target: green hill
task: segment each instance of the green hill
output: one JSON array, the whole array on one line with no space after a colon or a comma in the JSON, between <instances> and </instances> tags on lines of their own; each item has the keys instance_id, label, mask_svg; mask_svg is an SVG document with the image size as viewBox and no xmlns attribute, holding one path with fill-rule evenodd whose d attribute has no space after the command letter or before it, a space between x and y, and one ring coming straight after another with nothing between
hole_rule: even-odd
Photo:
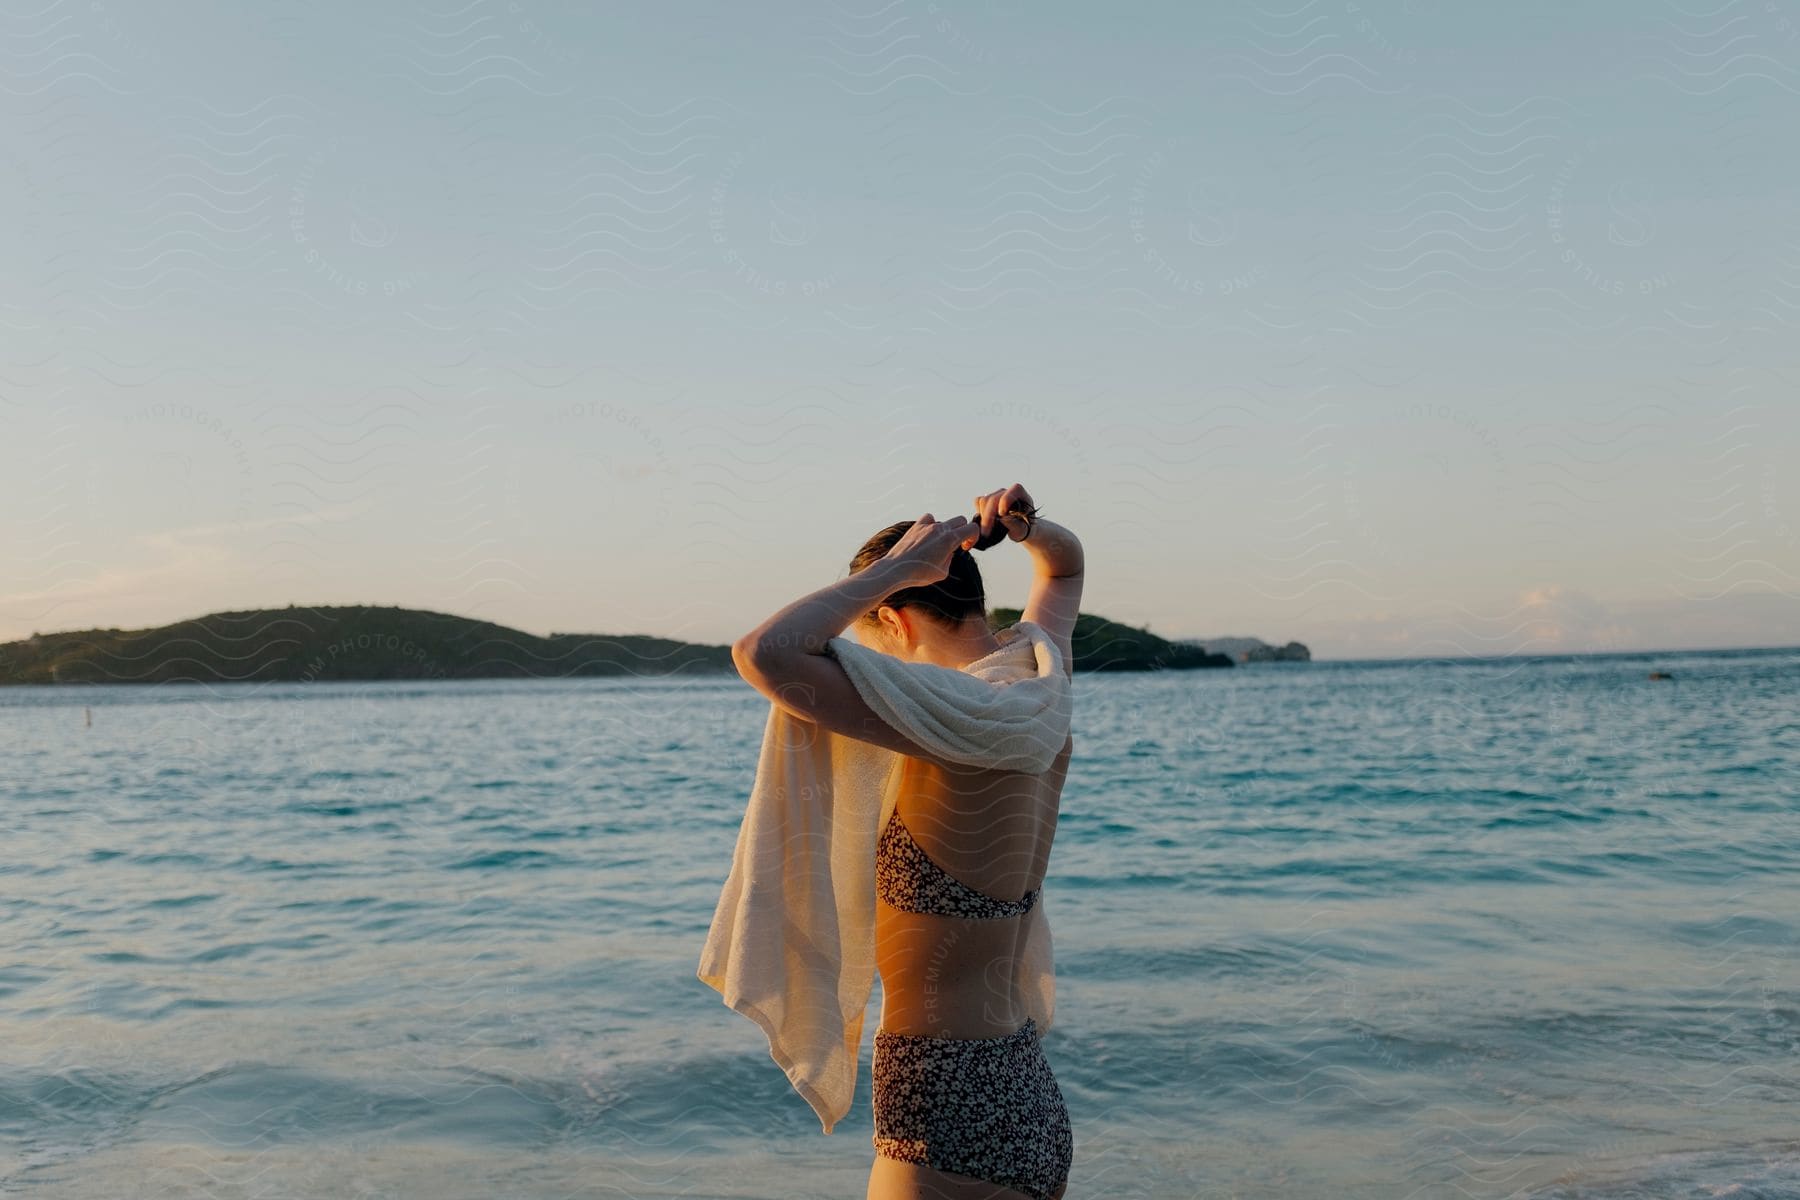
<instances>
[{"instance_id":1,"label":"green hill","mask_svg":"<svg viewBox=\"0 0 1800 1200\"><path fill-rule=\"evenodd\" d=\"M391 680L668 675L732 670L730 648L635 635L559 634L542 637L484 621L428 611L372 606L331 606L222 612L149 630L106 629L52 634L0 645L0 684L95 683Z\"/></svg>"},{"instance_id":2,"label":"green hill","mask_svg":"<svg viewBox=\"0 0 1800 1200\"><path fill-rule=\"evenodd\" d=\"M730 648L646 636L559 633L541 637L485 621L428 611L376 606L292 607L222 612L148 630L99 629L43 635L0 645L0 684L204 682L284 682L676 675L733 671ZM1082 613L1072 634L1078 672L1232 666L1231 659L1096 616ZM997 608L989 616L996 629L1018 620L1020 609Z\"/></svg>"},{"instance_id":3,"label":"green hill","mask_svg":"<svg viewBox=\"0 0 1800 1200\"><path fill-rule=\"evenodd\" d=\"M1078 672L1232 667L1234 663L1229 656L1210 653L1200 646L1176 644L1140 628L1120 624L1094 614L1078 614L1071 640L1074 656L1074 669ZM1020 619L1021 610L1014 608L990 609L990 624L998 629Z\"/></svg>"}]
</instances>

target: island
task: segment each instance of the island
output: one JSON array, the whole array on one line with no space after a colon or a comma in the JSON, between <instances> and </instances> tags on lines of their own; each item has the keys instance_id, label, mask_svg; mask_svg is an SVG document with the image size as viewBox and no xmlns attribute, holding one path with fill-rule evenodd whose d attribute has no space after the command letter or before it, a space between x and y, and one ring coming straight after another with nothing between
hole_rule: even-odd
<instances>
[{"instance_id":1,"label":"island","mask_svg":"<svg viewBox=\"0 0 1800 1200\"><path fill-rule=\"evenodd\" d=\"M691 643L646 635L555 633L542 637L493 623L444 613L391 606L307 606L220 612L155 628L132 630L115 628L44 634L0 645L0 685L380 681L509 678L652 677L734 672L729 646ZM1090 614L1079 614L1072 638L1076 671L1129 671L1231 667L1232 658ZM995 629L1019 620L1019 608L994 608L988 616Z\"/></svg>"},{"instance_id":2,"label":"island","mask_svg":"<svg viewBox=\"0 0 1800 1200\"><path fill-rule=\"evenodd\" d=\"M1071 638L1075 672L1131 671L1233 667L1234 663L1229 656L1195 645L1172 642L1141 628L1125 625L1096 615L1078 614ZM993 628L1002 628L1020 619L1022 610L1014 608L993 608L988 615Z\"/></svg>"},{"instance_id":3,"label":"island","mask_svg":"<svg viewBox=\"0 0 1800 1200\"><path fill-rule=\"evenodd\" d=\"M700 645L652 636L558 633L541 637L489 622L444 613L387 606L352 605L221 612L156 628L137 630L101 629L43 635L0 645L0 684L208 682L305 682L548 677L655 676L732 671L730 646Z\"/></svg>"},{"instance_id":4,"label":"island","mask_svg":"<svg viewBox=\"0 0 1800 1200\"><path fill-rule=\"evenodd\" d=\"M1203 645L1208 649L1231 657L1234 661L1242 663L1278 662L1311 662L1309 648L1297 641L1290 641L1283 646L1273 646L1256 637L1231 636L1205 639L1183 639L1180 644Z\"/></svg>"}]
</instances>

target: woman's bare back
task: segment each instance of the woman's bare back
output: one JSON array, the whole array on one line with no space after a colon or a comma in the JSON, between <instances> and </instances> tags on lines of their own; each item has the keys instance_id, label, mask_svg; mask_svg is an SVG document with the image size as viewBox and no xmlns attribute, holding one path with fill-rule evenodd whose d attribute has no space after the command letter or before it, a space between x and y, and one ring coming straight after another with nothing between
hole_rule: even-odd
<instances>
[{"instance_id":1,"label":"woman's bare back","mask_svg":"<svg viewBox=\"0 0 1800 1200\"><path fill-rule=\"evenodd\" d=\"M950 769L916 758L904 759L896 811L919 849L957 880L995 899L1016 900L1042 884L1048 867L1061 795L1074 742L1071 736L1048 771L1037 775L1018 772ZM988 919L906 912L878 902L876 918L876 960L883 987L881 1028L894 1032L942 1038L1002 1037L1015 1031L1027 1017L1013 988L1013 965L1023 952L1028 916Z\"/></svg>"}]
</instances>

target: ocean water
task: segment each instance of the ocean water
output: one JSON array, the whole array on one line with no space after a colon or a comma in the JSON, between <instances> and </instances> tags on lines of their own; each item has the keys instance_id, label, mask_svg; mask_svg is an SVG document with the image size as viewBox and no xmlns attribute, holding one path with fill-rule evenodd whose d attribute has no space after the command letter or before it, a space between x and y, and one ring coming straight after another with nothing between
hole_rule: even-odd
<instances>
[{"instance_id":1,"label":"ocean water","mask_svg":"<svg viewBox=\"0 0 1800 1200\"><path fill-rule=\"evenodd\" d=\"M1044 901L1057 942L1058 1014L1045 1046L1073 1114L1075 1197L1800 1197L1800 651L1449 662L1271 665L1216 672L1077 678L1075 752ZM693 977L698 952L728 866L768 705L737 679L0 690L0 1194L42 1197L861 1197L870 1163L867 1044L853 1114L829 1138L768 1056L762 1033Z\"/></svg>"}]
</instances>

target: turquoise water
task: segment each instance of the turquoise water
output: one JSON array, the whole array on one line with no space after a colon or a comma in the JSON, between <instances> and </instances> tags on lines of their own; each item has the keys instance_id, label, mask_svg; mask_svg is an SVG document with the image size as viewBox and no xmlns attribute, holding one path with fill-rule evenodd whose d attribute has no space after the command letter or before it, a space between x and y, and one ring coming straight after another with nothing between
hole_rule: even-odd
<instances>
[{"instance_id":1,"label":"turquoise water","mask_svg":"<svg viewBox=\"0 0 1800 1200\"><path fill-rule=\"evenodd\" d=\"M1059 1014L1045 1045L1075 1120L1075 1197L1800 1197L1800 651L1438 663L1270 665L1225 672L1078 678L1076 749L1044 903L1057 939ZM738 680L1 690L0 1193L42 1197L860 1197L871 1157L866 1040L857 1107L830 1138L773 1064L760 1032L693 976L732 850L768 705Z\"/></svg>"}]
</instances>

